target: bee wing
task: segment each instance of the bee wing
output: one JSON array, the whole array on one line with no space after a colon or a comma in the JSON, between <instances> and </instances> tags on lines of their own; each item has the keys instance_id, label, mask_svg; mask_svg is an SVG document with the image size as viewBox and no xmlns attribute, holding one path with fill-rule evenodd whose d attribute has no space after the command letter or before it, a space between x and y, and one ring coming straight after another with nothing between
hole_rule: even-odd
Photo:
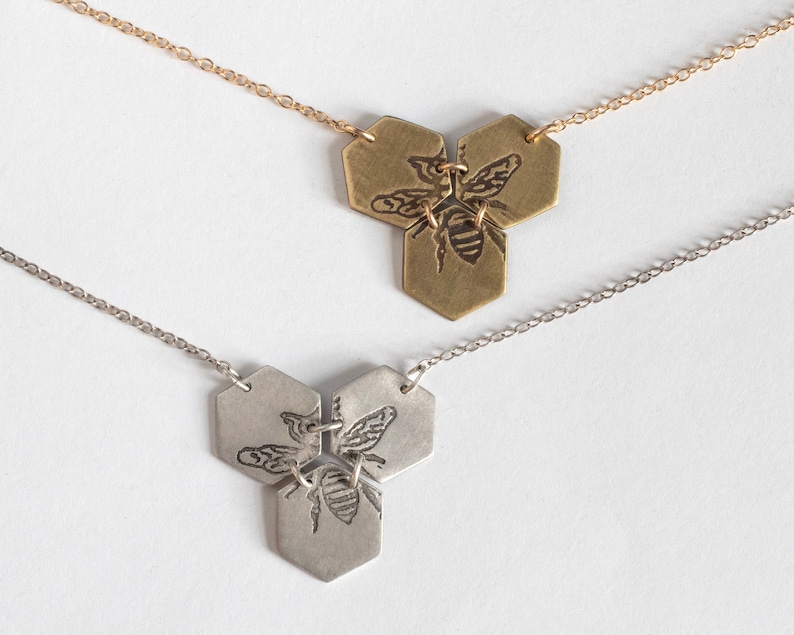
<instances>
[{"instance_id":1,"label":"bee wing","mask_svg":"<svg viewBox=\"0 0 794 635\"><path fill-rule=\"evenodd\" d=\"M395 190L395 191L388 194L376 196L371 203L372 210L378 213L387 214L395 214L407 218L416 218L421 216L425 213L422 207L422 201L427 201L432 205L437 202L438 197L433 189L412 188Z\"/></svg>"},{"instance_id":2,"label":"bee wing","mask_svg":"<svg viewBox=\"0 0 794 635\"><path fill-rule=\"evenodd\" d=\"M290 461L294 460L299 449L289 446L270 444L257 447L246 447L240 450L237 455L237 461L242 465L262 469L274 475L286 474L290 473Z\"/></svg>"},{"instance_id":3,"label":"bee wing","mask_svg":"<svg viewBox=\"0 0 794 635\"><path fill-rule=\"evenodd\" d=\"M342 436L340 444L346 453L363 453L372 450L380 440L388 427L396 419L397 411L393 406L385 406L365 416L352 425Z\"/></svg>"},{"instance_id":4,"label":"bee wing","mask_svg":"<svg viewBox=\"0 0 794 635\"><path fill-rule=\"evenodd\" d=\"M522 162L520 155L512 153L486 165L470 178L461 182L461 193L459 198L463 202L479 201L486 200L499 194L516 170L521 166Z\"/></svg>"}]
</instances>

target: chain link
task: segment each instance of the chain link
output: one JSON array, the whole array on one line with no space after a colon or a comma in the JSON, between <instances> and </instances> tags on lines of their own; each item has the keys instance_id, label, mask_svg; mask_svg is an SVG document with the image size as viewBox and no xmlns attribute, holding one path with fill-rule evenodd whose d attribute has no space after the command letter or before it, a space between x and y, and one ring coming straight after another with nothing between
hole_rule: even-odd
<instances>
[{"instance_id":1,"label":"chain link","mask_svg":"<svg viewBox=\"0 0 794 635\"><path fill-rule=\"evenodd\" d=\"M411 391L428 371L439 363L452 360L481 349L491 344L501 342L519 334L525 333L543 324L549 323L624 292L690 262L703 258L722 247L741 240L794 215L794 205L711 241L705 246L688 252L603 289L559 308L543 313L517 325L481 337L422 360L406 374L411 382L402 388L404 392ZM214 368L243 390L250 391L250 385L243 383L241 376L226 361L218 360L208 351L191 344L185 340L99 298L1 247L0 259L21 269L31 275L110 315L148 335L153 336L168 345L184 351L199 361L211 364Z\"/></svg>"},{"instance_id":2,"label":"chain link","mask_svg":"<svg viewBox=\"0 0 794 635\"><path fill-rule=\"evenodd\" d=\"M746 36L740 44L724 46L717 55L700 59L697 63L692 66L682 68L669 75L646 84L619 97L614 98L598 106L585 111L578 112L566 119L557 119L542 128L542 132L536 131L527 136L528 143L540 136L560 132L570 125L579 125L592 120L610 111L615 111L631 103L640 101L651 94L660 92L675 84L684 82L697 73L710 70L719 62L733 59L739 50L755 48L763 40L773 36L794 26L794 14L768 27L759 33Z\"/></svg>"},{"instance_id":3,"label":"chain link","mask_svg":"<svg viewBox=\"0 0 794 635\"><path fill-rule=\"evenodd\" d=\"M427 371L439 363L457 358L555 320L607 299L708 254L789 217L794 213L794 208L788 208L710 242L707 246L687 253L579 300L498 332L492 333L420 361L407 375L415 377L411 389ZM203 71L213 73L231 83L251 90L255 95L272 100L283 108L297 111L311 120L330 126L335 131L374 140L372 135L344 120L335 120L324 112L299 102L288 95L275 93L268 85L254 82L244 75L217 65L209 58L197 57L186 47L174 45L166 39L91 7L81 0L51 0L57 4L69 5L77 14L85 15L158 48L168 50L180 60L190 62ZM694 66L686 67L591 109L578 112L566 119L557 119L539 129L526 140L531 141L542 135L560 132L570 125L579 125L665 89L669 86L686 81L696 73L708 71L721 61L733 59L739 50L755 48L761 41L794 26L794 14L766 28L759 33L746 36L740 44L724 46L716 56L701 58ZM0 247L0 257L10 263L132 326L194 356L198 360L212 364L215 369L242 387L247 387L227 362L216 360L209 352L194 345L92 295Z\"/></svg>"},{"instance_id":4,"label":"chain link","mask_svg":"<svg viewBox=\"0 0 794 635\"><path fill-rule=\"evenodd\" d=\"M243 383L240 375L231 366L227 361L218 360L208 351L192 344L184 339L162 329L134 315L129 311L119 308L48 272L37 265L17 256L13 253L0 246L0 258L6 262L14 265L31 275L61 290L95 308L114 317L125 324L129 324L145 334L155 337L166 344L177 349L182 350L199 361L212 365L216 371L222 374L239 387L246 391L250 391L250 385Z\"/></svg>"},{"instance_id":5,"label":"chain link","mask_svg":"<svg viewBox=\"0 0 794 635\"><path fill-rule=\"evenodd\" d=\"M324 112L299 102L288 95L275 93L267 84L256 83L244 75L233 70L216 65L211 59L204 57L195 57L188 47L174 45L166 39L123 20L114 17L104 11L94 9L85 2L78 0L51 0L56 4L66 5L72 8L76 13L90 17L125 34L133 36L157 48L169 51L179 60L191 63L201 70L218 76L230 83L250 90L258 97L272 100L284 109L293 110L316 122L327 125L337 132L357 137L361 136L369 141L374 141L374 135L344 120L334 119Z\"/></svg>"},{"instance_id":6,"label":"chain link","mask_svg":"<svg viewBox=\"0 0 794 635\"><path fill-rule=\"evenodd\" d=\"M95 8L81 0L50 0L57 4L67 5L77 13L90 17L125 34L136 37L149 44L172 53L177 59L191 63L201 70L215 74L232 84L245 88L262 98L270 99L283 108L296 111L312 120L329 126L337 132L374 141L374 135L342 119L334 119L324 112L297 101L289 95L276 93L266 84L257 83L231 69L216 65L211 59L204 57L195 57L189 48L173 44L166 39ZM631 103L640 101L647 96L661 91L674 84L684 82L696 73L708 71L721 61L732 59L739 50L754 48L762 40L794 26L794 14L768 27L759 33L746 36L740 44L724 46L717 55L700 59L695 65L682 68L667 76L654 81L588 110L578 112L566 119L557 119L527 135L526 141L531 142L541 136L560 132L570 125L578 125L594 119L610 111L615 111Z\"/></svg>"},{"instance_id":7,"label":"chain link","mask_svg":"<svg viewBox=\"0 0 794 635\"><path fill-rule=\"evenodd\" d=\"M420 361L420 362L406 374L411 381L405 388L405 392L413 388L424 374L439 363L452 360L481 349L491 344L501 342L519 334L525 333L543 324L549 323L624 292L683 265L705 257L724 246L740 240L790 217L794 214L794 205L777 213L747 225L731 233L711 241L704 247L687 252L685 255L674 258L626 279L619 283L548 312L543 313L517 325L484 336Z\"/></svg>"}]
</instances>

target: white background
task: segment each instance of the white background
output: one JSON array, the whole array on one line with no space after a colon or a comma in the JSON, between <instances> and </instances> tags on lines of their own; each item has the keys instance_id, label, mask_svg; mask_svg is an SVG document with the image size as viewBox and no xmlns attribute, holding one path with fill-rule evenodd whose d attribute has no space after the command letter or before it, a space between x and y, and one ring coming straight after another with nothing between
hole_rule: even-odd
<instances>
[{"instance_id":1,"label":"white background","mask_svg":"<svg viewBox=\"0 0 794 635\"><path fill-rule=\"evenodd\" d=\"M792 382L794 219L609 301L435 369L422 382L438 399L435 458L386 484L383 556L332 584L322 584L281 559L275 550L274 494L211 455L213 397L227 384L210 369L6 265L0 268L0 627L3 633L266 633L794 633L794 447ZM381 363L406 371L421 358L572 301L794 202L794 32L784 33L681 85L556 136L564 154L559 207L511 230L507 296L452 324L401 293L401 231L347 209L340 154L349 139L50 2L13 0L0 7L2 80L0 93L0 245L230 361L246 374L268 363L323 392L325 403L334 388ZM790 2L727 0L589 3L455 2L206 3L104 0L99 7L364 128L386 113L444 132L450 147L463 134L510 112L537 126L627 92L794 12Z\"/></svg>"}]
</instances>

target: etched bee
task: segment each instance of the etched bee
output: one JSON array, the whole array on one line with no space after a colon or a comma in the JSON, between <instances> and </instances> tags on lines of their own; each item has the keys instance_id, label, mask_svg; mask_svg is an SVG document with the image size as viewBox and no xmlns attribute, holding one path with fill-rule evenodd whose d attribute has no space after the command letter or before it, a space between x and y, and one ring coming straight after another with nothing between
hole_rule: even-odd
<instances>
[{"instance_id":1,"label":"etched bee","mask_svg":"<svg viewBox=\"0 0 794 635\"><path fill-rule=\"evenodd\" d=\"M397 419L397 409L393 406L387 405L363 417L357 421L339 437L338 455L352 463L356 461L357 456L362 456L364 460L375 463L378 468L386 463L385 459L371 452L380 441L387 429Z\"/></svg>"},{"instance_id":2,"label":"etched bee","mask_svg":"<svg viewBox=\"0 0 794 635\"><path fill-rule=\"evenodd\" d=\"M237 461L244 466L262 469L273 475L286 475L290 473L292 463L302 464L308 457L316 455L315 451L320 442L319 435L310 434L311 428L319 423L319 407L307 416L284 411L280 416L287 426L290 437L300 445L298 447L276 444L267 444L256 447L246 447L240 450L237 455ZM308 444L305 440L309 436Z\"/></svg>"},{"instance_id":3,"label":"etched bee","mask_svg":"<svg viewBox=\"0 0 794 635\"><path fill-rule=\"evenodd\" d=\"M433 206L443 200L444 182L448 176L436 168L444 159L443 148L436 157L410 156L407 161L417 173L418 179L432 187L425 188L410 188L398 189L386 194L376 196L370 204L373 211L383 214L395 214L407 218L420 218L424 213L423 202ZM496 198L522 163L520 155L511 153L486 165L470 177L459 179L459 191L455 194L458 200L476 209L484 202L493 207L508 211L508 206ZM461 146L460 153L461 162L465 157L465 146Z\"/></svg>"},{"instance_id":4,"label":"etched bee","mask_svg":"<svg viewBox=\"0 0 794 635\"><path fill-rule=\"evenodd\" d=\"M482 254L486 238L490 239L504 256L506 249L504 235L488 223L474 223L470 214L463 209L452 205L442 212L442 217L434 231L434 237L437 243L436 256L439 274L443 271L445 257L449 248L468 265L475 265ZM418 178L432 187L426 188L411 188L399 189L387 194L376 196L370 205L375 212L386 214L396 214L408 218L419 218L426 213L426 205L433 206L442 200L445 175L436 168L443 158L443 150L435 157L412 156L407 161L416 170ZM488 164L469 177L459 179L456 199L476 210L485 204L509 212L509 207L497 198L522 163L520 155L511 153ZM420 222L411 236L415 238L430 226L429 219ZM460 161L465 159L465 145L460 148Z\"/></svg>"},{"instance_id":5,"label":"etched bee","mask_svg":"<svg viewBox=\"0 0 794 635\"><path fill-rule=\"evenodd\" d=\"M504 257L506 253L506 239L504 234L488 222L484 222L477 226L471 213L459 207L454 206L444 210L433 235L436 242L437 273L441 274L444 268L446 254L449 248L466 263L472 266L476 264L484 250L486 238L490 239ZM411 234L411 238L416 238L431 225L428 220L422 220Z\"/></svg>"},{"instance_id":6,"label":"etched bee","mask_svg":"<svg viewBox=\"0 0 794 635\"><path fill-rule=\"evenodd\" d=\"M497 208L506 212L510 210L508 206L496 198L507 184L509 180L522 164L521 156L515 153L511 153L486 165L470 177L459 180L459 190L456 194L456 198L461 202L477 210L482 203L486 203L491 207ZM460 161L465 163L465 156L466 146L462 145L459 152Z\"/></svg>"},{"instance_id":7,"label":"etched bee","mask_svg":"<svg viewBox=\"0 0 794 635\"><path fill-rule=\"evenodd\" d=\"M435 168L444 160L444 152L443 147L435 157L411 156L406 160L416 171L418 179L431 187L425 188L410 188L398 189L392 192L377 196L371 201L371 208L376 212L383 214L394 214L410 219L417 218L424 214L423 203L434 205L440 202L444 197L444 182L447 177Z\"/></svg>"},{"instance_id":8,"label":"etched bee","mask_svg":"<svg viewBox=\"0 0 794 635\"><path fill-rule=\"evenodd\" d=\"M312 533L316 533L319 527L319 518L323 502L335 518L349 526L358 512L362 493L380 516L382 512L382 505L381 492L360 481L355 488L351 488L349 474L334 464L327 464L312 472L312 486L306 490L306 498L312 503L310 514L312 525ZM288 499L302 486L296 481L284 494L284 498Z\"/></svg>"},{"instance_id":9,"label":"etched bee","mask_svg":"<svg viewBox=\"0 0 794 635\"><path fill-rule=\"evenodd\" d=\"M319 408L307 415L285 412L280 415L287 427L290 437L298 443L299 447L277 444L267 444L256 447L245 447L238 452L237 459L240 464L264 470L275 475L287 475L310 456L315 454L307 450L316 448L319 443L319 436L312 434L312 430L319 422ZM377 490L359 481L355 488L350 488L350 475L336 465L328 464L315 470L312 485L307 491L306 497L312 504L311 513L313 533L317 531L321 506L321 500L336 518L349 525L358 511L361 491L380 514L381 510L381 495ZM339 456L354 463L358 456L379 466L385 464L385 459L371 452L380 441L388 427L397 417L396 407L387 405L361 418L339 437ZM288 499L302 485L296 481L283 496ZM333 408L338 412L339 404L338 397ZM310 440L306 444L307 434Z\"/></svg>"}]
</instances>

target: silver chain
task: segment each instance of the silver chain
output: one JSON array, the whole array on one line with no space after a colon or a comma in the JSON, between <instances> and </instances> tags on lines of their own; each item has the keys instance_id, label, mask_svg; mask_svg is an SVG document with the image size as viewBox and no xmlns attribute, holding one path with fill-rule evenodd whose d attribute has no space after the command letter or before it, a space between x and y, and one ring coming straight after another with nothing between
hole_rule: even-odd
<instances>
[{"instance_id":1,"label":"silver chain","mask_svg":"<svg viewBox=\"0 0 794 635\"><path fill-rule=\"evenodd\" d=\"M250 390L250 386L242 381L242 377L232 367L228 362L216 359L210 352L205 349L197 347L186 340L162 329L134 315L127 310L121 309L48 272L37 265L17 256L11 252L0 247L0 257L6 262L14 265L33 276L61 290L95 308L114 317L125 324L129 324L145 334L155 337L164 343L177 349L184 351L199 361L211 364L215 370L223 375L246 392Z\"/></svg>"},{"instance_id":2,"label":"silver chain","mask_svg":"<svg viewBox=\"0 0 794 635\"><path fill-rule=\"evenodd\" d=\"M566 305L535 316L528 320L470 341L422 360L407 373L410 382L403 388L403 392L408 392L416 386L424 374L439 363L452 360L531 330L543 324L549 323L624 292L693 261L703 258L722 247L741 240L794 215L794 205L711 241L708 245L688 252L603 289ZM211 364L214 368L243 390L249 391L251 386L243 382L241 377L227 361L218 360L208 351L191 344L185 340L99 298L0 247L0 258L47 283L141 331L158 339L168 345L184 351L199 361Z\"/></svg>"},{"instance_id":3,"label":"silver chain","mask_svg":"<svg viewBox=\"0 0 794 635\"><path fill-rule=\"evenodd\" d=\"M491 344L501 342L519 334L525 333L539 326L575 313L582 309L613 297L690 262L701 259L722 247L740 240L790 217L794 214L794 205L777 213L747 225L731 233L711 241L707 246L690 251L684 255L668 260L657 266L625 279L621 282L558 308L545 312L519 324L481 337L424 359L407 373L410 383L403 387L404 392L411 390L426 372L439 363L452 360L481 349Z\"/></svg>"}]
</instances>

